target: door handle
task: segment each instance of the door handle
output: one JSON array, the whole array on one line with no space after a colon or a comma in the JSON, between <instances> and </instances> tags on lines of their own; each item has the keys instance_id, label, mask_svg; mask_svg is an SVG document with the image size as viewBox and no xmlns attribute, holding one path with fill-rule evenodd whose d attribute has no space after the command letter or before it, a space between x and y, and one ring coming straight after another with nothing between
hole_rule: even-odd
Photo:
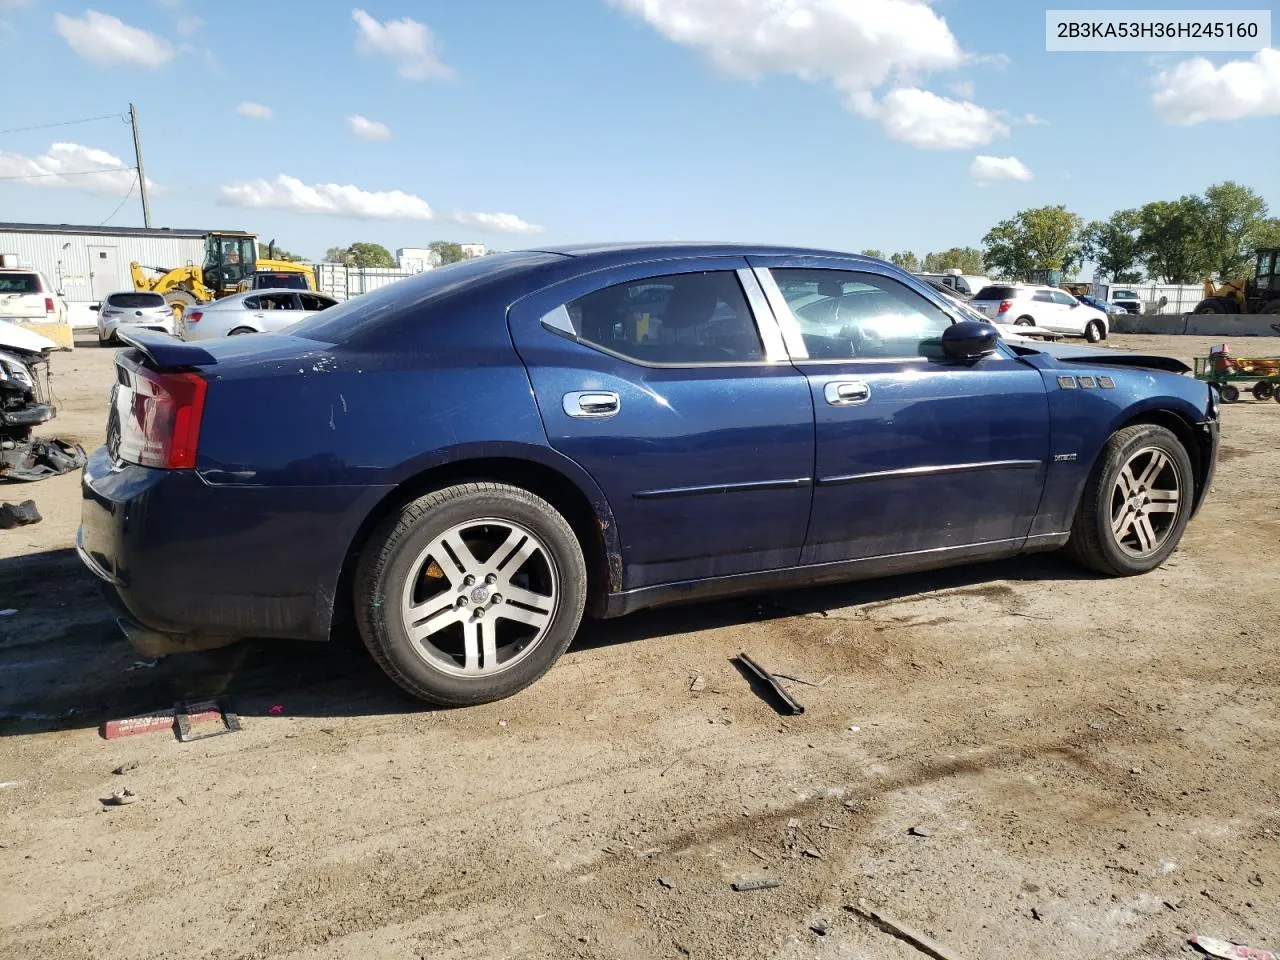
<instances>
[{"instance_id":1,"label":"door handle","mask_svg":"<svg viewBox=\"0 0 1280 960\"><path fill-rule=\"evenodd\" d=\"M829 404L838 406L847 405L855 405L865 403L869 400L871 392L870 386L864 382L858 381L832 381L827 383L824 389L824 397Z\"/></svg>"},{"instance_id":2,"label":"door handle","mask_svg":"<svg viewBox=\"0 0 1280 960\"><path fill-rule=\"evenodd\" d=\"M563 409L569 417L596 419L612 417L620 411L620 399L618 394L613 392L589 391L587 392L573 392L563 395Z\"/></svg>"}]
</instances>

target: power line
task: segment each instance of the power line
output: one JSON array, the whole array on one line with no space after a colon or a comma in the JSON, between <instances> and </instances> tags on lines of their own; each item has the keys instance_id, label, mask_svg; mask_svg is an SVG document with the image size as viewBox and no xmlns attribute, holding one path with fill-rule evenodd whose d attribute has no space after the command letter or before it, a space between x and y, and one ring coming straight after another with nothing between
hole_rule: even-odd
<instances>
[{"instance_id":1,"label":"power line","mask_svg":"<svg viewBox=\"0 0 1280 960\"><path fill-rule=\"evenodd\" d=\"M99 226L105 225L117 215L133 193L134 187L138 185L139 179L135 172L135 177L134 177L127 192L116 207L109 216L102 221Z\"/></svg>"},{"instance_id":2,"label":"power line","mask_svg":"<svg viewBox=\"0 0 1280 960\"><path fill-rule=\"evenodd\" d=\"M127 123L123 114L116 113L107 115L43 124L0 130L0 135L5 134L52 128L111 119L119 119Z\"/></svg>"},{"instance_id":3,"label":"power line","mask_svg":"<svg viewBox=\"0 0 1280 960\"><path fill-rule=\"evenodd\" d=\"M66 177L130 171L136 172L135 168L120 166L92 170L69 172L50 172L37 174L6 176L0 176L0 181L27 180L54 177Z\"/></svg>"}]
</instances>

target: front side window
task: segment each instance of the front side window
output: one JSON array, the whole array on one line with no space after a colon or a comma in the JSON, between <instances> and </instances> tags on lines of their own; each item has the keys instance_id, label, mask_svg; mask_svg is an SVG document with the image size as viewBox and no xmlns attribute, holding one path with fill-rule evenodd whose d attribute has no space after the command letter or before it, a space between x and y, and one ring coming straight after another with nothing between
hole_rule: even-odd
<instances>
[{"instance_id":1,"label":"front side window","mask_svg":"<svg viewBox=\"0 0 1280 960\"><path fill-rule=\"evenodd\" d=\"M574 300L565 306L572 332L582 340L616 354L646 364L714 364L758 362L763 359L761 340L737 277L731 270L652 277L608 287Z\"/></svg>"},{"instance_id":2,"label":"front side window","mask_svg":"<svg viewBox=\"0 0 1280 960\"><path fill-rule=\"evenodd\" d=\"M1056 302L1053 294L1049 291L1036 291L1033 296L1033 302L1052 303Z\"/></svg>"},{"instance_id":3,"label":"front side window","mask_svg":"<svg viewBox=\"0 0 1280 960\"><path fill-rule=\"evenodd\" d=\"M896 281L876 274L822 269L781 269L772 269L771 274L796 318L810 359L899 358L940 355L939 339L953 319L919 294Z\"/></svg>"}]
</instances>

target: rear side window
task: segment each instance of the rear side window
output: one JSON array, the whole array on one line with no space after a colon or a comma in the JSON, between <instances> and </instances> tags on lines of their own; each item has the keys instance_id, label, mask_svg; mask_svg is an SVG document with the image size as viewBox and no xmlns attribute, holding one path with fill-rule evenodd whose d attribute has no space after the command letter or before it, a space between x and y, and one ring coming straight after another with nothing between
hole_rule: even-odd
<instances>
[{"instance_id":1,"label":"rear side window","mask_svg":"<svg viewBox=\"0 0 1280 960\"><path fill-rule=\"evenodd\" d=\"M1013 299L1017 294L1017 288L1005 285L989 285L982 288L973 299L982 301L991 300L1000 300Z\"/></svg>"},{"instance_id":2,"label":"rear side window","mask_svg":"<svg viewBox=\"0 0 1280 960\"><path fill-rule=\"evenodd\" d=\"M164 297L158 294L139 292L125 292L110 295L106 300L109 306L127 309L138 309L160 307L165 307Z\"/></svg>"},{"instance_id":3,"label":"rear side window","mask_svg":"<svg viewBox=\"0 0 1280 960\"><path fill-rule=\"evenodd\" d=\"M736 274L730 270L653 277L605 288L568 303L566 308L573 333L580 339L621 356L647 364L715 364L757 362L763 358L761 341Z\"/></svg>"},{"instance_id":4,"label":"rear side window","mask_svg":"<svg viewBox=\"0 0 1280 960\"><path fill-rule=\"evenodd\" d=\"M314 311L318 311L326 309L335 305L336 301L326 297L314 294L306 293L300 293L299 298L301 302L303 310Z\"/></svg>"},{"instance_id":5,"label":"rear side window","mask_svg":"<svg viewBox=\"0 0 1280 960\"><path fill-rule=\"evenodd\" d=\"M22 294L43 292L39 277L33 273L0 273L0 293L15 293Z\"/></svg>"}]
</instances>

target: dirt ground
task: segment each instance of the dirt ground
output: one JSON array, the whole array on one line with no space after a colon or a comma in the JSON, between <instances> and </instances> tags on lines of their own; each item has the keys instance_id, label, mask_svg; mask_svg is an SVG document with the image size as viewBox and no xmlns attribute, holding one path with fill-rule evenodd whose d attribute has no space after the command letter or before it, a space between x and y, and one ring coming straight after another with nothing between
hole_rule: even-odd
<instances>
[{"instance_id":1,"label":"dirt ground","mask_svg":"<svg viewBox=\"0 0 1280 960\"><path fill-rule=\"evenodd\" d=\"M151 664L127 647L72 547L79 510L77 476L0 488L4 499L36 498L44 523L0 533L0 608L18 608L0 621L0 956L28 960L187 958L918 958L920 953L850 910L863 903L928 934L957 957L1164 958L1184 955L1189 935L1211 935L1274 948L1280 940L1280 639L1276 562L1280 545L1280 404L1249 401L1224 408L1224 448L1215 492L1168 566L1143 578L1103 581L1048 555L888 580L658 611L591 626L548 676L514 699L480 708L430 712L397 692L356 645L258 643ZM59 434L101 442L112 352L88 345L55 358ZM186 745L164 732L106 742L101 722L216 694L243 716L243 732ZM784 719L754 694L729 660L739 652L820 686L790 685L807 712ZM1206 351L1211 339L1115 336L1115 345L1189 358ZM778 888L734 893L729 883L742 876L772 876ZM1235 352L1280 355L1280 340L1236 341ZM141 800L109 809L100 800L128 786Z\"/></svg>"}]
</instances>

